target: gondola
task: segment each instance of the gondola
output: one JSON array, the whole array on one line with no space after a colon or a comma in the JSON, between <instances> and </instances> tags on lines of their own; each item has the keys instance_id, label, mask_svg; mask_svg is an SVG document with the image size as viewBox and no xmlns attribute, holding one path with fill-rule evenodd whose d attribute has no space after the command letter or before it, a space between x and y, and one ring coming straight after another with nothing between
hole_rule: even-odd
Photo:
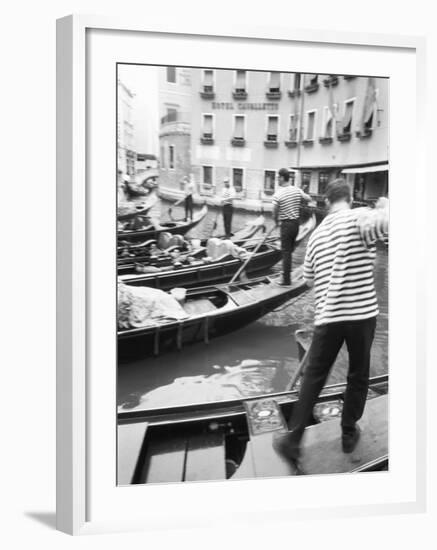
<instances>
[{"instance_id":1,"label":"gondola","mask_svg":"<svg viewBox=\"0 0 437 550\"><path fill-rule=\"evenodd\" d=\"M118 241L120 245L123 241L132 242L144 242L150 239L156 239L161 232L167 232L173 234L177 234L184 235L196 226L206 217L208 210L206 204L193 218L191 221L180 221L166 222L162 224L159 229L155 229L150 226L141 230L131 230L118 231L117 237Z\"/></svg>"},{"instance_id":2,"label":"gondola","mask_svg":"<svg viewBox=\"0 0 437 550\"><path fill-rule=\"evenodd\" d=\"M273 440L278 432L285 431L297 398L297 390L240 399L166 408L118 412L118 457L117 484L122 485L168 482L247 479L308 474L349 473L388 470L388 374L370 379L368 400L361 423L364 427L357 449L351 454L342 453L339 439L342 402L345 386L341 384L327 386L322 392L314 409L314 414L303 441L301 469L277 454L273 446Z\"/></svg>"},{"instance_id":3,"label":"gondola","mask_svg":"<svg viewBox=\"0 0 437 550\"><path fill-rule=\"evenodd\" d=\"M175 267L170 257L166 257L163 261L149 262L147 266L127 264L126 266L121 265L118 270L119 280L127 284L141 286L148 286L165 290L180 286L184 287L197 286L222 282L230 280L245 260L245 257L237 258L229 254L225 255L214 260L205 259L206 253L204 248L202 256L184 264L180 263L179 267ZM279 248L270 244L263 244L248 264L245 272L247 276L252 276L264 274L281 259L281 252ZM248 253L254 248L254 244L246 248ZM147 269L155 269L160 271L152 272L147 272ZM146 270L146 272L140 273L141 269Z\"/></svg>"},{"instance_id":4,"label":"gondola","mask_svg":"<svg viewBox=\"0 0 437 550\"><path fill-rule=\"evenodd\" d=\"M240 282L229 285L216 285L207 287L188 289L184 306L186 318L177 321L173 320L143 327L118 330L118 357L120 362L152 354L157 355L170 348L182 349L186 345L200 341L207 344L210 339L236 330L258 319L293 298L298 296L308 289L302 277L302 271L299 267L293 274L294 283L289 286L280 286L278 282L268 277L263 277L245 282Z\"/></svg>"},{"instance_id":5,"label":"gondola","mask_svg":"<svg viewBox=\"0 0 437 550\"><path fill-rule=\"evenodd\" d=\"M117 221L126 221L134 218L138 216L145 216L150 209L152 205L145 203L141 203L134 205L126 212L123 211L123 207L119 205L117 216Z\"/></svg>"},{"instance_id":6,"label":"gondola","mask_svg":"<svg viewBox=\"0 0 437 550\"><path fill-rule=\"evenodd\" d=\"M146 261L150 253L150 247L154 244L161 248L160 238L168 232L162 232L157 239L150 239L139 242L127 242L119 243L117 248L119 265L128 263L132 263L133 259L136 261ZM261 215L251 222L246 224L243 228L235 232L232 236L230 240L237 245L241 246L260 231L265 229L264 223L266 219ZM174 245L182 251L186 251L186 247L181 245L179 237L183 235L174 232L172 240L163 246L163 250ZM206 247L208 239L202 239L199 244L200 248ZM225 239L224 235L215 238Z\"/></svg>"}]
</instances>

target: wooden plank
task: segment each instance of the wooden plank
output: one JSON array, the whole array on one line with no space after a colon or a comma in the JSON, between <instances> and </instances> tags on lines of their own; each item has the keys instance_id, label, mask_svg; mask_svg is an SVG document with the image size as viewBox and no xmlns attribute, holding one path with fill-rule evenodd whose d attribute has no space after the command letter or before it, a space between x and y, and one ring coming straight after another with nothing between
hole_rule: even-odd
<instances>
[{"instance_id":1,"label":"wooden plank","mask_svg":"<svg viewBox=\"0 0 437 550\"><path fill-rule=\"evenodd\" d=\"M146 421L126 424L119 424L117 430L118 434L117 449L117 485L127 485L131 484L137 466L138 460L144 440L148 425Z\"/></svg>"},{"instance_id":2,"label":"wooden plank","mask_svg":"<svg viewBox=\"0 0 437 550\"><path fill-rule=\"evenodd\" d=\"M286 431L287 425L280 408L274 400L269 398L247 401L244 404L246 410L250 436L250 440L245 454L251 453L252 458L253 472L255 477L274 477L296 475L296 469L294 465L277 453L273 446L273 439L280 433Z\"/></svg>"},{"instance_id":3,"label":"wooden plank","mask_svg":"<svg viewBox=\"0 0 437 550\"><path fill-rule=\"evenodd\" d=\"M388 454L388 396L384 395L367 401L364 414L359 423L361 430L361 436L356 448L351 454L343 453L341 445L341 435L340 418L326 421L306 429L302 450L302 468L306 474L316 474L339 473L351 471Z\"/></svg>"},{"instance_id":4,"label":"wooden plank","mask_svg":"<svg viewBox=\"0 0 437 550\"><path fill-rule=\"evenodd\" d=\"M185 462L186 448L187 444L186 439L182 438L172 438L168 440L161 439L150 442L147 449L147 453L141 478L147 483L175 482L183 480Z\"/></svg>"},{"instance_id":5,"label":"wooden plank","mask_svg":"<svg viewBox=\"0 0 437 550\"><path fill-rule=\"evenodd\" d=\"M213 433L211 434L203 434L190 437L188 444L186 462L185 477L185 481L218 480L222 480L226 479L224 434L220 433Z\"/></svg>"}]
</instances>

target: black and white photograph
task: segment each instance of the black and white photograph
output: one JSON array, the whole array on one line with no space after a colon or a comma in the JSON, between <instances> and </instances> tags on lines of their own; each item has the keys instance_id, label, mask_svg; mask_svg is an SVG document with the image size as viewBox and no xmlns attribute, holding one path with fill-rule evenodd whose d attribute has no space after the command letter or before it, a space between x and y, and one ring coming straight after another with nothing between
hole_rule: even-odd
<instances>
[{"instance_id":1,"label":"black and white photograph","mask_svg":"<svg viewBox=\"0 0 437 550\"><path fill-rule=\"evenodd\" d=\"M117 171L107 193L117 194L117 232L114 238L117 261L117 454L117 484L123 485L248 479L389 471L389 356L389 79L370 75L294 73L291 61L288 71L281 72L240 68L191 67L118 63L114 85L117 97L114 113L117 137Z\"/></svg>"}]
</instances>

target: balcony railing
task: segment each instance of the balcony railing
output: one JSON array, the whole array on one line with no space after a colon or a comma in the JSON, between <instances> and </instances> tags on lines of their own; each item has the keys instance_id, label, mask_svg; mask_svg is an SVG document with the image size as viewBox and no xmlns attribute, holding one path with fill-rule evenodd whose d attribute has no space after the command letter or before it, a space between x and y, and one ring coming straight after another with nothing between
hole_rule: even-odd
<instances>
[{"instance_id":1,"label":"balcony railing","mask_svg":"<svg viewBox=\"0 0 437 550\"><path fill-rule=\"evenodd\" d=\"M282 95L279 87L275 88L271 87L273 88L269 88L266 94L267 99L273 100L277 100L281 99L281 95Z\"/></svg>"},{"instance_id":2,"label":"balcony railing","mask_svg":"<svg viewBox=\"0 0 437 550\"><path fill-rule=\"evenodd\" d=\"M200 96L204 99L213 99L215 96L214 89L213 85L203 85L202 88L199 93L200 93Z\"/></svg>"},{"instance_id":3,"label":"balcony railing","mask_svg":"<svg viewBox=\"0 0 437 550\"><path fill-rule=\"evenodd\" d=\"M233 98L237 100L243 100L247 99L248 94L245 88L235 88L233 92Z\"/></svg>"},{"instance_id":4,"label":"balcony railing","mask_svg":"<svg viewBox=\"0 0 437 550\"><path fill-rule=\"evenodd\" d=\"M269 134L266 136L267 138L264 142L264 146L267 148L277 148L278 146L278 138L277 134Z\"/></svg>"},{"instance_id":5,"label":"balcony railing","mask_svg":"<svg viewBox=\"0 0 437 550\"><path fill-rule=\"evenodd\" d=\"M166 116L161 117L160 121L161 125L163 125L176 122L183 122L188 123L189 119L189 114L187 113L176 111L172 111L165 115Z\"/></svg>"},{"instance_id":6,"label":"balcony railing","mask_svg":"<svg viewBox=\"0 0 437 550\"><path fill-rule=\"evenodd\" d=\"M231 140L231 145L237 147L241 147L245 146L246 142L246 140L242 137L233 137Z\"/></svg>"},{"instance_id":7,"label":"balcony railing","mask_svg":"<svg viewBox=\"0 0 437 550\"><path fill-rule=\"evenodd\" d=\"M211 133L203 133L200 139L201 143L201 144L208 145L212 145L214 142L213 134Z\"/></svg>"}]
</instances>

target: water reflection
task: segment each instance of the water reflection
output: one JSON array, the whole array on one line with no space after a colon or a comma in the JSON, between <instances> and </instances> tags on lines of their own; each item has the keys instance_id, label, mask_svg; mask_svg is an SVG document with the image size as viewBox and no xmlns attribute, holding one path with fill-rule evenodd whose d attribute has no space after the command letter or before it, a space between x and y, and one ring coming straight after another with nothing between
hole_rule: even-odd
<instances>
[{"instance_id":1,"label":"water reflection","mask_svg":"<svg viewBox=\"0 0 437 550\"><path fill-rule=\"evenodd\" d=\"M155 358L149 358L124 364L119 368L117 392L119 411L146 409L248 397L285 390L298 365L297 345L294 339L294 331L303 325L312 326L314 314L313 296L310 290L249 326L214 340L208 346L200 345L187 346L180 352L174 351ZM375 270L377 291L380 309L374 345L372 351L371 375L387 373L388 367L388 255L385 249L378 250ZM217 234L220 234L221 215L217 218L216 211L210 210L206 219L190 236L202 238L211 236L214 224L218 218ZM336 383L344 381L347 368L347 353L343 348L327 382ZM240 230L253 215L238 211L234 216L234 231ZM305 255L306 239L296 249L293 260L295 266L301 264ZM174 218L183 215L183 209L173 208Z\"/></svg>"}]
</instances>

